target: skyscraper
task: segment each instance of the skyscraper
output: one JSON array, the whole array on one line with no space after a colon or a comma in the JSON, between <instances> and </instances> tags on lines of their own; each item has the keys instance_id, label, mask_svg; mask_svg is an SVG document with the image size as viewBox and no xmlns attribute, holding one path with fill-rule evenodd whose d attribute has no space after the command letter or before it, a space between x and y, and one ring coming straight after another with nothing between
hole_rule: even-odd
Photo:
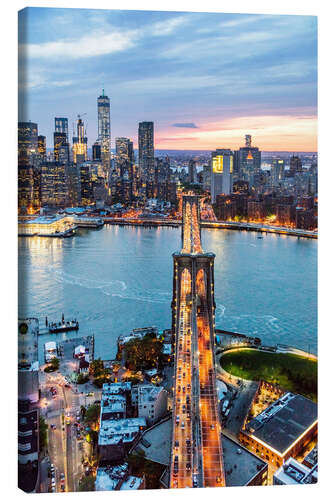
<instances>
[{"instance_id":1,"label":"skyscraper","mask_svg":"<svg viewBox=\"0 0 333 500\"><path fill-rule=\"evenodd\" d=\"M232 190L233 155L232 151L229 149L218 149L212 153L211 168L211 195L212 203L216 203L216 195L221 194L229 195Z\"/></svg>"},{"instance_id":2,"label":"skyscraper","mask_svg":"<svg viewBox=\"0 0 333 500\"><path fill-rule=\"evenodd\" d=\"M87 160L87 140L86 133L83 120L81 118L78 114L77 127L77 135L75 138L73 135L73 162L78 164L83 162Z\"/></svg>"},{"instance_id":3,"label":"skyscraper","mask_svg":"<svg viewBox=\"0 0 333 500\"><path fill-rule=\"evenodd\" d=\"M138 132L139 159L139 166L144 183L145 182L153 182L155 177L154 158L154 122L140 122Z\"/></svg>"},{"instance_id":4,"label":"skyscraper","mask_svg":"<svg viewBox=\"0 0 333 500\"><path fill-rule=\"evenodd\" d=\"M19 165L32 165L34 162L34 158L38 156L38 127L36 123L28 122L18 122L18 161Z\"/></svg>"},{"instance_id":5,"label":"skyscraper","mask_svg":"<svg viewBox=\"0 0 333 500\"><path fill-rule=\"evenodd\" d=\"M284 171L285 163L283 159L280 159L276 158L272 160L271 171L271 183L272 187L274 187L278 186L280 182L284 179Z\"/></svg>"},{"instance_id":6,"label":"skyscraper","mask_svg":"<svg viewBox=\"0 0 333 500\"><path fill-rule=\"evenodd\" d=\"M63 207L67 206L68 198L68 189L66 175L66 165L55 162L47 162L42 164L41 169L41 184L40 188L41 194L41 205L44 206L46 205L54 207Z\"/></svg>"},{"instance_id":7,"label":"skyscraper","mask_svg":"<svg viewBox=\"0 0 333 500\"><path fill-rule=\"evenodd\" d=\"M67 141L66 133L62 132L54 132L54 161L57 162L64 163L68 163L69 161L69 145Z\"/></svg>"},{"instance_id":8,"label":"skyscraper","mask_svg":"<svg viewBox=\"0 0 333 500\"><path fill-rule=\"evenodd\" d=\"M123 137L119 137L115 139L116 151L116 167L119 173L121 177L127 170L130 178L132 175L131 167L134 163L134 156L133 143L130 139Z\"/></svg>"},{"instance_id":9,"label":"skyscraper","mask_svg":"<svg viewBox=\"0 0 333 500\"><path fill-rule=\"evenodd\" d=\"M38 135L38 152L42 161L45 161L46 157L46 137L42 135Z\"/></svg>"},{"instance_id":10,"label":"skyscraper","mask_svg":"<svg viewBox=\"0 0 333 500\"><path fill-rule=\"evenodd\" d=\"M238 151L235 152L235 176L234 180L244 180L248 181L251 188L254 184L255 178L260 172L261 168L261 151L259 151L258 147L252 147L252 137L249 135L245 135L245 147L241 147Z\"/></svg>"},{"instance_id":11,"label":"skyscraper","mask_svg":"<svg viewBox=\"0 0 333 500\"><path fill-rule=\"evenodd\" d=\"M101 147L101 159L104 167L107 171L110 167L111 136L110 115L110 100L108 96L104 95L104 88L102 94L97 100L98 120L98 141Z\"/></svg>"},{"instance_id":12,"label":"skyscraper","mask_svg":"<svg viewBox=\"0 0 333 500\"><path fill-rule=\"evenodd\" d=\"M290 159L290 168L289 170L291 175L293 175L296 173L302 173L302 163L301 159L297 156L293 155Z\"/></svg>"},{"instance_id":13,"label":"skyscraper","mask_svg":"<svg viewBox=\"0 0 333 500\"><path fill-rule=\"evenodd\" d=\"M66 134L66 142L70 142L68 140L68 120L67 118L55 117L55 132L58 133L62 133Z\"/></svg>"},{"instance_id":14,"label":"skyscraper","mask_svg":"<svg viewBox=\"0 0 333 500\"><path fill-rule=\"evenodd\" d=\"M192 158L189 162L188 171L188 178L190 183L196 183L197 181L197 177L196 164L194 160Z\"/></svg>"},{"instance_id":15,"label":"skyscraper","mask_svg":"<svg viewBox=\"0 0 333 500\"><path fill-rule=\"evenodd\" d=\"M96 141L93 145L92 147L92 151L93 161L100 161L101 159L101 148L100 144Z\"/></svg>"}]
</instances>

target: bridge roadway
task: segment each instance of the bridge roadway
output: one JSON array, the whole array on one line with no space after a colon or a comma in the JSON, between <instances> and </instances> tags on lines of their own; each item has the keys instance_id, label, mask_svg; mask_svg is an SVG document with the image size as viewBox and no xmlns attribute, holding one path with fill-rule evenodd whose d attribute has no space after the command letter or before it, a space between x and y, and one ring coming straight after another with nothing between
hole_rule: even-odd
<instances>
[{"instance_id":1,"label":"bridge roadway","mask_svg":"<svg viewBox=\"0 0 333 500\"><path fill-rule=\"evenodd\" d=\"M213 346L214 338L211 331L211 320L213 312L207 305L207 293L212 293L208 289L203 269L197 273L195 256L203 255L201 246L200 229L198 217L199 213L196 205L183 200L183 242L181 254L194 256L192 275L197 276L195 284L188 269L183 270L180 278L180 292L176 299L177 304L175 361L174 374L173 427L172 435L170 488L225 486L220 426L217 409L215 373Z\"/></svg>"}]
</instances>

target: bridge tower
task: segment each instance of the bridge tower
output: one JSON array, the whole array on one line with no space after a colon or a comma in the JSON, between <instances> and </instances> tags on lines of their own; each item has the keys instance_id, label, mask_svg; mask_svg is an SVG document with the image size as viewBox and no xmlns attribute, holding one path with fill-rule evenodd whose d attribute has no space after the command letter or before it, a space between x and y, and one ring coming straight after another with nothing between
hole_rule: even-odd
<instances>
[{"instance_id":1,"label":"bridge tower","mask_svg":"<svg viewBox=\"0 0 333 500\"><path fill-rule=\"evenodd\" d=\"M174 270L173 276L172 327L175 345L174 391L170 481L171 488L200 486L205 487L224 486L225 482L221 438L221 429L218 415L215 373L215 310L214 287L214 254L202 250L201 241L199 197L194 195L184 195L182 202L182 250L173 254Z\"/></svg>"}]
</instances>

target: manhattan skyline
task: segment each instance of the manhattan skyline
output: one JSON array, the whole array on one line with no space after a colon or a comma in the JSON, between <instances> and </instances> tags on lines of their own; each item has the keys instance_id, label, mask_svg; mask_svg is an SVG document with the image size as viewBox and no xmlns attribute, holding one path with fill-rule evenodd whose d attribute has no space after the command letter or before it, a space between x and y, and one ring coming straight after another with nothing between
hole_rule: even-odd
<instances>
[{"instance_id":1,"label":"manhattan skyline","mask_svg":"<svg viewBox=\"0 0 333 500\"><path fill-rule=\"evenodd\" d=\"M39 133L47 136L47 148L53 144L54 116L68 116L70 134L78 114L86 113L88 144L90 148L97 138L97 98L103 88L110 99L111 111L112 149L116 137L129 137L137 148L138 122L152 120L155 124L155 149L176 149L207 150L222 147L238 148L242 143L244 135L250 132L255 138L255 145L263 150L290 151L317 151L317 19L310 16L168 12L34 8L20 12L21 19L29 19L24 32L19 32L20 59L24 55L26 62L21 71L19 86L20 94L25 91L25 109L19 109L19 120L37 122Z\"/></svg>"}]
</instances>

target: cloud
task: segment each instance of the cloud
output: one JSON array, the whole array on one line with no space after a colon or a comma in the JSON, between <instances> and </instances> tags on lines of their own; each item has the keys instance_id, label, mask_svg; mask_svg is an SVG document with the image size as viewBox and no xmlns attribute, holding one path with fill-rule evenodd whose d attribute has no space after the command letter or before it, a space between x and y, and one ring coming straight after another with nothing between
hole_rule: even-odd
<instances>
[{"instance_id":1,"label":"cloud","mask_svg":"<svg viewBox=\"0 0 333 500\"><path fill-rule=\"evenodd\" d=\"M173 127L186 128L200 128L194 123L190 122L188 123L175 123L172 125Z\"/></svg>"},{"instance_id":2,"label":"cloud","mask_svg":"<svg viewBox=\"0 0 333 500\"><path fill-rule=\"evenodd\" d=\"M153 24L151 31L152 35L157 36L165 36L170 34L176 30L179 26L183 26L185 24L189 21L189 16L179 16L164 21Z\"/></svg>"},{"instance_id":3,"label":"cloud","mask_svg":"<svg viewBox=\"0 0 333 500\"><path fill-rule=\"evenodd\" d=\"M97 31L75 40L61 40L54 42L49 42L37 44L21 44L19 47L19 54L24 57L33 58L31 59L63 60L94 57L105 55L126 50L133 47L138 34L138 30L132 30L123 32L110 30L110 32Z\"/></svg>"}]
</instances>

